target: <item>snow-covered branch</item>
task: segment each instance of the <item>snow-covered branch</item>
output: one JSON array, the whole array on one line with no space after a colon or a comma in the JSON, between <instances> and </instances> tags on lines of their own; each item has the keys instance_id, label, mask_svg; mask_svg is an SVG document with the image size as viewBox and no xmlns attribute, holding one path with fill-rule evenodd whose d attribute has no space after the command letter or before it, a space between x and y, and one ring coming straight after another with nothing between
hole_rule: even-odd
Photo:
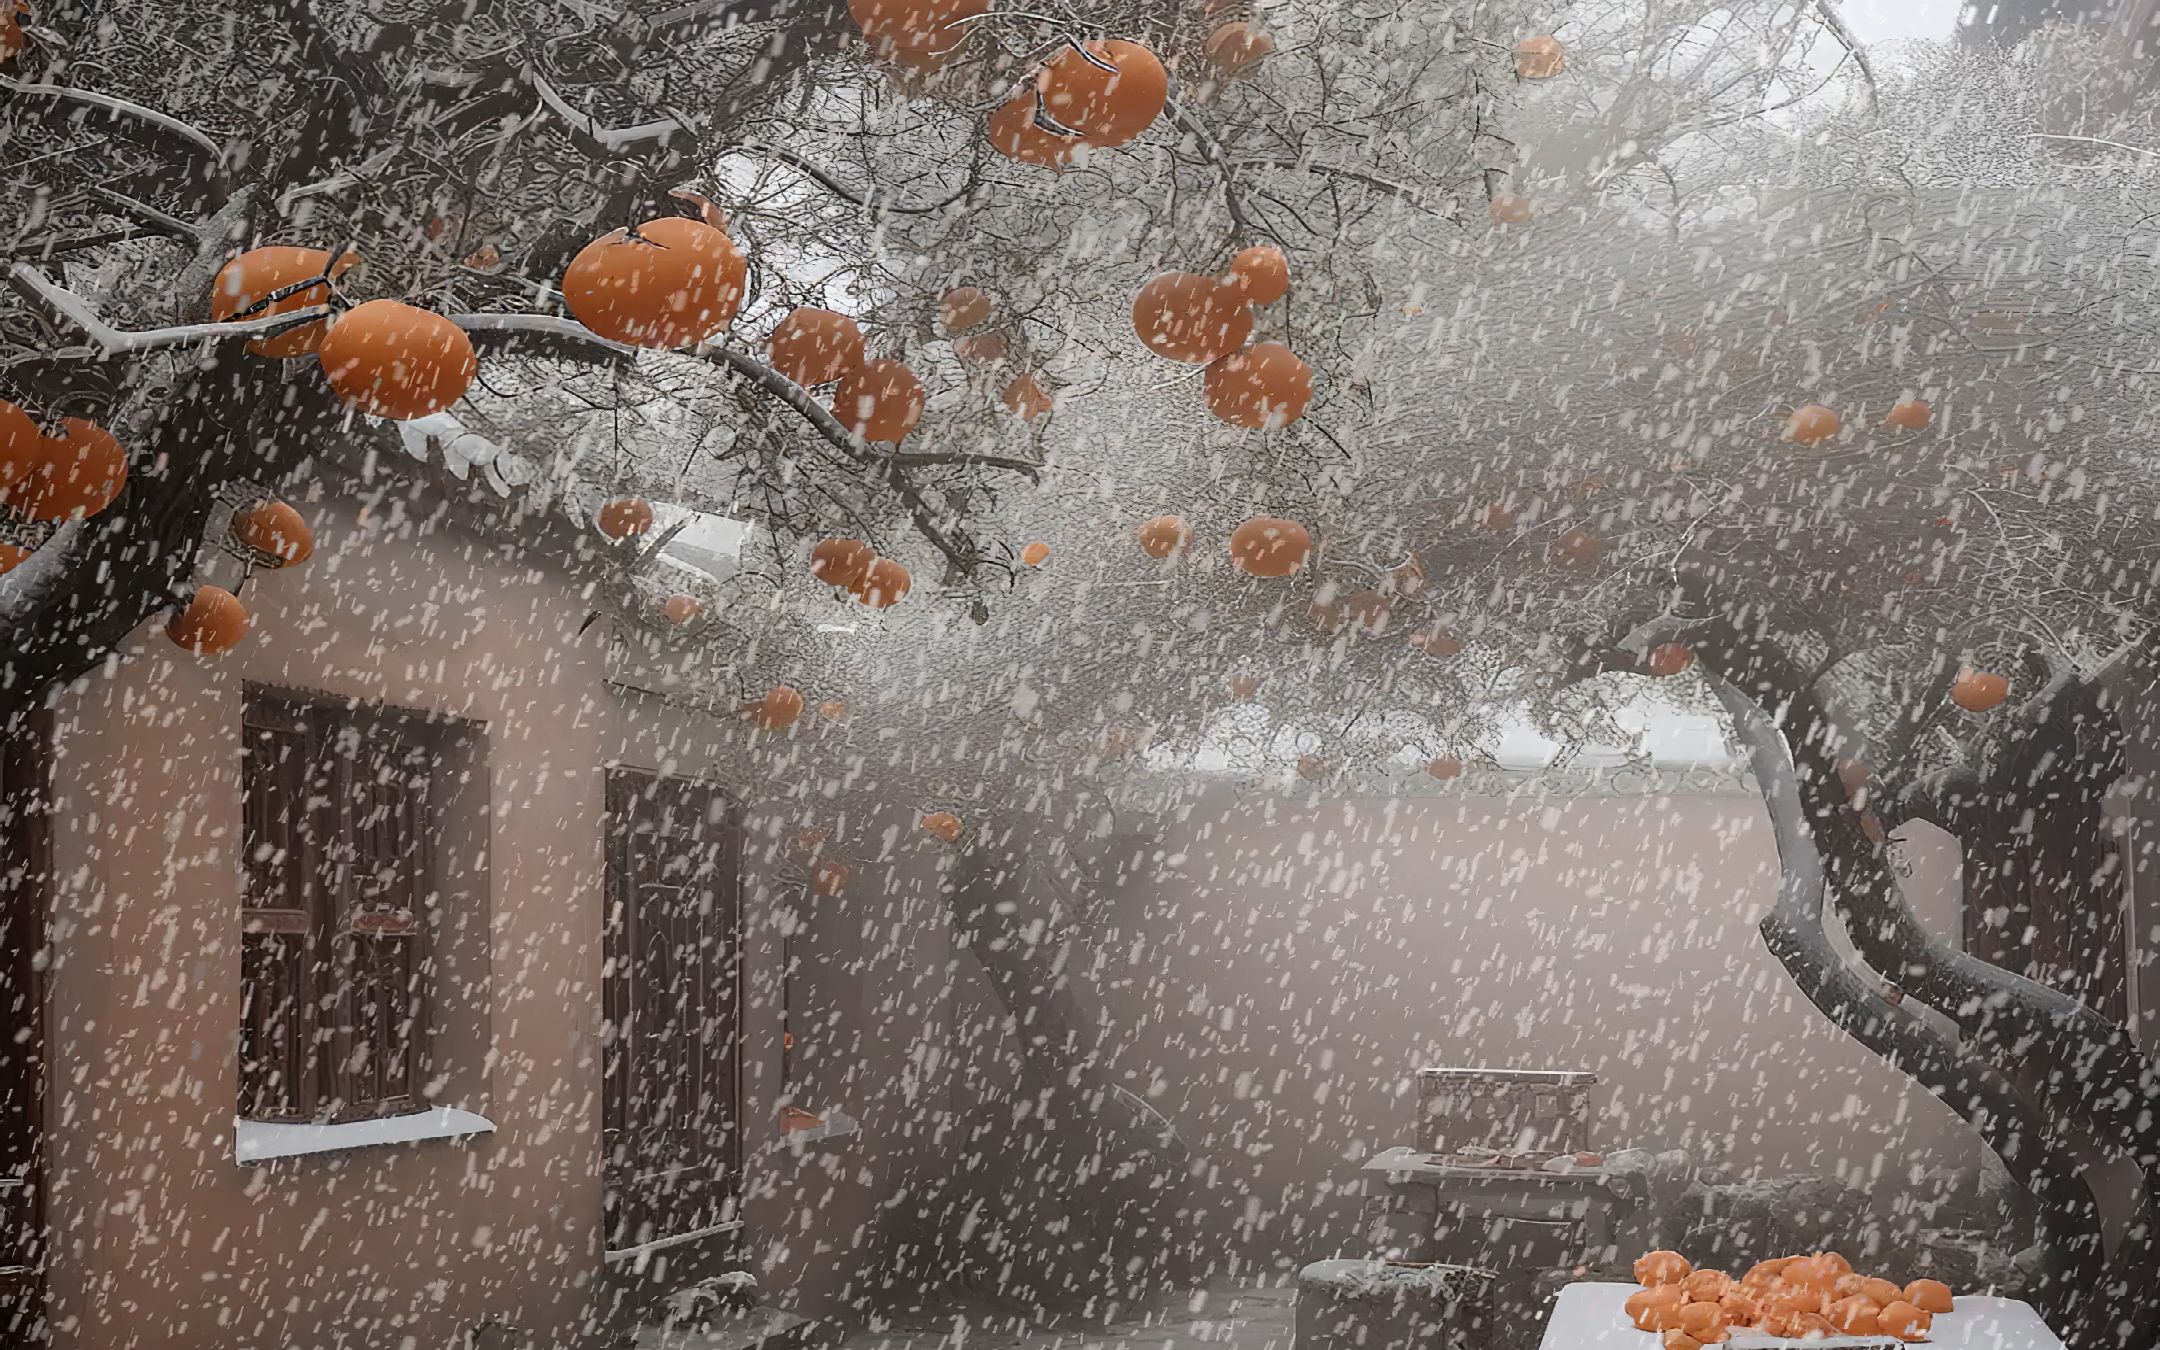
<instances>
[{"instance_id":1,"label":"snow-covered branch","mask_svg":"<svg viewBox=\"0 0 2160 1350\"><path fill-rule=\"evenodd\" d=\"M24 83L0 74L0 89L17 98L46 100L104 114L108 119L134 123L189 146L216 163L223 160L223 148L204 132L188 123L138 103L70 86Z\"/></svg>"},{"instance_id":2,"label":"snow-covered branch","mask_svg":"<svg viewBox=\"0 0 2160 1350\"><path fill-rule=\"evenodd\" d=\"M582 358L598 355L614 360L634 360L637 349L600 337L572 319L549 315L500 313L469 313L450 316L477 344L518 354L545 354Z\"/></svg>"},{"instance_id":3,"label":"snow-covered branch","mask_svg":"<svg viewBox=\"0 0 2160 1350\"><path fill-rule=\"evenodd\" d=\"M90 187L91 195L120 213L149 227L156 232L199 246L202 242L202 232L199 226L174 216L147 203L100 185Z\"/></svg>"},{"instance_id":4,"label":"snow-covered branch","mask_svg":"<svg viewBox=\"0 0 2160 1350\"><path fill-rule=\"evenodd\" d=\"M81 331L101 356L131 355L207 342L236 341L269 336L330 316L328 307L315 307L238 322L188 324L149 330L122 330L105 323L79 296L26 263L10 264L6 277L13 288Z\"/></svg>"},{"instance_id":5,"label":"snow-covered branch","mask_svg":"<svg viewBox=\"0 0 2160 1350\"><path fill-rule=\"evenodd\" d=\"M1832 35L1849 53L1867 84L1871 109L1879 111L1880 101L1879 83L1864 44L1860 42L1847 23L1836 0L1815 0L1815 7Z\"/></svg>"},{"instance_id":6,"label":"snow-covered branch","mask_svg":"<svg viewBox=\"0 0 2160 1350\"><path fill-rule=\"evenodd\" d=\"M834 194L871 212L899 215L927 215L942 211L969 196L978 186L976 174L971 171L966 182L961 188L939 201L923 204L901 204L887 201L875 193L858 193L827 173L812 160L779 147L748 141L721 148L719 154L742 154L771 160L788 166L810 178Z\"/></svg>"},{"instance_id":7,"label":"snow-covered branch","mask_svg":"<svg viewBox=\"0 0 2160 1350\"><path fill-rule=\"evenodd\" d=\"M363 182L389 164L404 148L400 145L392 145L377 152L362 163L315 182L291 187L278 196L274 204L280 214L288 214L295 203L316 196L332 195Z\"/></svg>"}]
</instances>

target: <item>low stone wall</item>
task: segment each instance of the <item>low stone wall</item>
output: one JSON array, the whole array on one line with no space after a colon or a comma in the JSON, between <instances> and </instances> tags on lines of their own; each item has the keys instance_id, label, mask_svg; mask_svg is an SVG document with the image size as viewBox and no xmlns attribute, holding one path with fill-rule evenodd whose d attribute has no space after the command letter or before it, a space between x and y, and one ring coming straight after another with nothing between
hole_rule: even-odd
<instances>
[{"instance_id":1,"label":"low stone wall","mask_svg":"<svg viewBox=\"0 0 2160 1350\"><path fill-rule=\"evenodd\" d=\"M1379 1260L1329 1259L1307 1265L1299 1274L1296 1325L1297 1350L1485 1350L1492 1317L1490 1272L1446 1265L1402 1265Z\"/></svg>"}]
</instances>

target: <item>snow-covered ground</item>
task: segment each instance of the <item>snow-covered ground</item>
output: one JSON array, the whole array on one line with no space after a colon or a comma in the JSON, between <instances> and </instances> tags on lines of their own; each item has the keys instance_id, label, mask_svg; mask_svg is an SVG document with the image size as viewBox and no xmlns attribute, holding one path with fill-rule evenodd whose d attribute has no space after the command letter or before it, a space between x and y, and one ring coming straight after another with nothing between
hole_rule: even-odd
<instances>
[{"instance_id":1,"label":"snow-covered ground","mask_svg":"<svg viewBox=\"0 0 2160 1350\"><path fill-rule=\"evenodd\" d=\"M1002 1322L986 1324L969 1315L955 1313L941 1326L931 1325L927 1317L922 1324L857 1334L843 1342L840 1350L1177 1350L1191 1346L1229 1347L1233 1350L1289 1350L1293 1340L1296 1292L1294 1286L1224 1286L1200 1291L1126 1321L1080 1329L1039 1328L1021 1329Z\"/></svg>"}]
</instances>

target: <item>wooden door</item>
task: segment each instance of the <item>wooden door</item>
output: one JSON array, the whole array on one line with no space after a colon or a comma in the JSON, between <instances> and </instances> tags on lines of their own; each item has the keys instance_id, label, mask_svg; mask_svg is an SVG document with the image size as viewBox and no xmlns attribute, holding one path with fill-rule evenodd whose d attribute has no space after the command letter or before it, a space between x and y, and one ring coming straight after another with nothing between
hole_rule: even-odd
<instances>
[{"instance_id":1,"label":"wooden door","mask_svg":"<svg viewBox=\"0 0 2160 1350\"><path fill-rule=\"evenodd\" d=\"M740 816L727 798L709 784L613 769L607 780L607 908L604 944L604 1138L608 1251L650 1250L725 1233L734 1226L739 1205L741 1134L737 1081L741 1019L740 900Z\"/></svg>"},{"instance_id":2,"label":"wooden door","mask_svg":"<svg viewBox=\"0 0 2160 1350\"><path fill-rule=\"evenodd\" d=\"M30 727L0 734L0 1344L11 1346L45 1344L43 1293L42 1126L44 1064L42 984L38 969L45 941L47 842L46 728L39 718Z\"/></svg>"}]
</instances>

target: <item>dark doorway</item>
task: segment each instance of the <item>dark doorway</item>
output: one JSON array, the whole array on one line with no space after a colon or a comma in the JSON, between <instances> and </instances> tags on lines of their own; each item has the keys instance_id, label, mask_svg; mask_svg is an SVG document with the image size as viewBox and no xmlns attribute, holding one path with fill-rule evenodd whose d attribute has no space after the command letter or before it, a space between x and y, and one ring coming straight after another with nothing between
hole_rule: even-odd
<instances>
[{"instance_id":1,"label":"dark doorway","mask_svg":"<svg viewBox=\"0 0 2160 1350\"><path fill-rule=\"evenodd\" d=\"M634 1258L642 1268L657 1254L696 1244L731 1248L739 1211L742 1137L738 1090L741 1002L740 911L741 821L736 807L719 789L701 782L617 768L607 778L607 906L604 943L604 1128L607 1250L612 1261Z\"/></svg>"},{"instance_id":2,"label":"dark doorway","mask_svg":"<svg viewBox=\"0 0 2160 1350\"><path fill-rule=\"evenodd\" d=\"M42 1131L44 1065L43 964L46 928L48 863L48 725L42 718L0 733L0 1345L45 1344Z\"/></svg>"}]
</instances>

